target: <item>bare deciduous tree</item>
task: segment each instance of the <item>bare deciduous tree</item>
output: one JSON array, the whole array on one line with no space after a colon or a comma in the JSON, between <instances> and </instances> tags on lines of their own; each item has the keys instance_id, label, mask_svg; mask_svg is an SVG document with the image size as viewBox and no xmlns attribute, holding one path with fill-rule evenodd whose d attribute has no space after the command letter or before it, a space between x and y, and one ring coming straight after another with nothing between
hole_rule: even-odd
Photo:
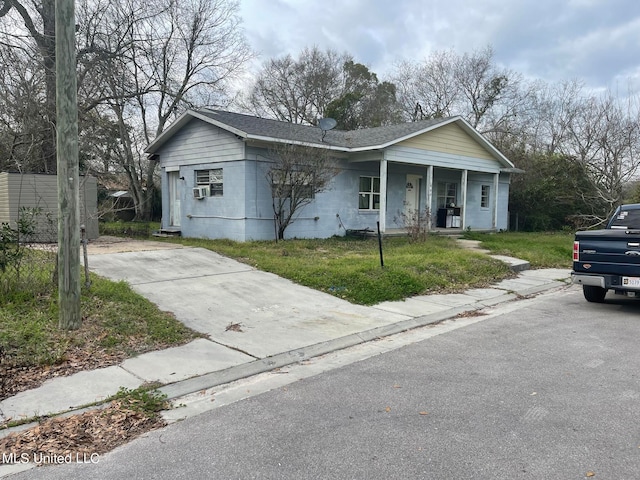
<instances>
[{"instance_id":1,"label":"bare deciduous tree","mask_svg":"<svg viewBox=\"0 0 640 480\"><path fill-rule=\"evenodd\" d=\"M625 185L634 179L640 165L637 157L640 145L640 124L638 120L638 105L623 104L609 93L599 97L588 97L580 104L572 116L567 128L567 139L562 148L567 153L577 158L589 174L590 183L589 190L580 193L590 199L589 204L593 206L593 212L584 212L579 216L595 226L605 224L617 206L622 203Z\"/></svg>"},{"instance_id":2,"label":"bare deciduous tree","mask_svg":"<svg viewBox=\"0 0 640 480\"><path fill-rule=\"evenodd\" d=\"M520 87L521 79L518 74L498 67L494 62L492 47L486 47L485 49L460 55L451 50L447 51L437 51L420 63L403 62L397 65L395 74L391 78L398 86L398 95L406 120L413 121L428 118L436 118L460 115L482 133L501 132L505 131L510 118L516 115L522 100Z\"/></svg>"},{"instance_id":3,"label":"bare deciduous tree","mask_svg":"<svg viewBox=\"0 0 640 480\"><path fill-rule=\"evenodd\" d=\"M436 51L421 64L405 61L396 64L394 74L392 78L398 89L398 99L407 120L415 121L430 118L439 118L452 116L457 106L460 96L460 90L454 78L455 55L453 51Z\"/></svg>"},{"instance_id":4,"label":"bare deciduous tree","mask_svg":"<svg viewBox=\"0 0 640 480\"><path fill-rule=\"evenodd\" d=\"M625 186L635 178L639 164L637 156L640 143L640 130L638 96L630 94L624 100L608 92L597 94L587 91L580 81L568 81L557 84L549 84L538 81L530 86L525 105L518 116L518 137L521 143L521 161L514 157L517 166L522 166L526 170L539 163L539 158L566 162L573 172L581 172L573 188L556 191L558 198L568 194L577 198L571 204L575 209L566 211L566 216L578 226L600 226L608 219L615 208L624 201ZM527 177L541 185L539 172L524 173L523 178L514 183L514 188L529 188ZM549 178L546 185L557 184L558 174L553 174L554 178ZM540 216L545 216L544 201L538 208ZM545 166L543 171L554 172L553 167ZM548 196L554 193L544 192Z\"/></svg>"},{"instance_id":5,"label":"bare deciduous tree","mask_svg":"<svg viewBox=\"0 0 640 480\"><path fill-rule=\"evenodd\" d=\"M2 28L0 35L0 41L4 46L21 52L21 56L32 65L37 61L42 76L44 88L36 98L41 102L41 113L34 118L40 120L37 129L31 130L32 139L31 146L38 147L31 150L32 155L37 153L39 161L34 164L38 172L55 173L56 169L56 141L55 126L56 112L55 37L55 0L44 0L28 3L15 0L1 0L0 5L0 16Z\"/></svg>"},{"instance_id":6,"label":"bare deciduous tree","mask_svg":"<svg viewBox=\"0 0 640 480\"><path fill-rule=\"evenodd\" d=\"M104 55L98 60L103 98L101 112L114 123L120 143L114 155L115 165L126 175L138 218L149 219L154 191L156 162L145 157L143 150L183 108L198 104L220 107L228 102L229 83L252 55L239 28L238 3L230 0L194 0L186 2L160 0L151 4L122 0L115 2L106 16L112 34L96 36L100 52L118 52L126 46L122 55Z\"/></svg>"},{"instance_id":7,"label":"bare deciduous tree","mask_svg":"<svg viewBox=\"0 0 640 480\"><path fill-rule=\"evenodd\" d=\"M243 107L259 116L273 118L291 123L315 125L319 119L328 116L336 119L340 129L353 129L378 126L396 122L401 118L396 99L396 86L389 82L380 82L376 74L363 64L356 63L349 54L339 54L333 50L321 51L316 47L303 49L296 60L290 55L269 60L264 64L251 88L249 96L243 103Z\"/></svg>"},{"instance_id":8,"label":"bare deciduous tree","mask_svg":"<svg viewBox=\"0 0 640 480\"><path fill-rule=\"evenodd\" d=\"M42 75L42 71L37 62L31 59L24 51L0 44L0 63L5 66L0 75L0 170L11 171L38 172L44 171L41 152L43 141L43 125L47 123L43 115L44 83Z\"/></svg>"},{"instance_id":9,"label":"bare deciduous tree","mask_svg":"<svg viewBox=\"0 0 640 480\"><path fill-rule=\"evenodd\" d=\"M259 116L272 118L296 124L316 124L319 118L323 117L327 105L338 96L341 90L342 70L345 61L352 60L350 56L331 50L323 52L317 47L303 49L296 60L290 55L279 58L271 59L264 63L249 94L245 107Z\"/></svg>"},{"instance_id":10,"label":"bare deciduous tree","mask_svg":"<svg viewBox=\"0 0 640 480\"><path fill-rule=\"evenodd\" d=\"M313 201L316 195L329 189L333 178L338 174L338 169L328 150L301 145L287 144L280 144L270 149L270 156L273 162L266 172L266 179L271 187L273 211L277 234L276 240L284 239L285 229L294 222L296 217L302 209Z\"/></svg>"},{"instance_id":11,"label":"bare deciduous tree","mask_svg":"<svg viewBox=\"0 0 640 480\"><path fill-rule=\"evenodd\" d=\"M252 56L241 31L237 0L154 0L148 3L137 0L78 0L77 5L78 77L80 134L82 159L85 167L94 169L94 173L120 173L125 174L140 218L149 217L156 164L148 161L142 151L183 108L195 105L223 106L229 104L229 83ZM54 0L35 0L30 3L17 0L0 0L0 16L4 29L0 33L0 47L6 45L18 50L37 67L35 75L44 79L44 88L37 97L43 121L35 128L24 122L15 126L16 137L21 142L37 133L42 137L32 144L41 149L42 162L31 167L31 171L55 172L55 72L53 68L55 57L55 32L53 25ZM14 84L12 90L15 97L19 92ZM3 132L6 145L10 136Z\"/></svg>"}]
</instances>

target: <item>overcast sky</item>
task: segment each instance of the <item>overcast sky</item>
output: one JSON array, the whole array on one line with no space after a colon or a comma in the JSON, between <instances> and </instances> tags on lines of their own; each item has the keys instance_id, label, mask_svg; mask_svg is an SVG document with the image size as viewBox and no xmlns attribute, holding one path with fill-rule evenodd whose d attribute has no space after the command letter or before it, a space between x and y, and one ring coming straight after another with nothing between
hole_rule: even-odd
<instances>
[{"instance_id":1,"label":"overcast sky","mask_svg":"<svg viewBox=\"0 0 640 480\"><path fill-rule=\"evenodd\" d=\"M433 51L452 49L461 54L492 45L498 64L532 78L538 78L552 82L579 78L589 87L626 91L631 82L636 92L640 91L640 0L240 0L240 10L247 38L261 61L289 53L295 56L303 47L316 45L322 49L330 48L351 54L356 61L368 65L382 80L396 59L422 60Z\"/></svg>"}]
</instances>

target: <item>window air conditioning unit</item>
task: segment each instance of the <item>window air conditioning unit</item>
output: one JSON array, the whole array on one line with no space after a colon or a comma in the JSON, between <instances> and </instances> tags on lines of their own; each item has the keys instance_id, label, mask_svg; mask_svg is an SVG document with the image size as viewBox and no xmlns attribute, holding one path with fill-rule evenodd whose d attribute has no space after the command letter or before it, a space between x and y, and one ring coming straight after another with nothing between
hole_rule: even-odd
<instances>
[{"instance_id":1,"label":"window air conditioning unit","mask_svg":"<svg viewBox=\"0 0 640 480\"><path fill-rule=\"evenodd\" d=\"M201 186L193 188L193 197L196 199L202 199L208 196L209 196L209 186Z\"/></svg>"}]
</instances>

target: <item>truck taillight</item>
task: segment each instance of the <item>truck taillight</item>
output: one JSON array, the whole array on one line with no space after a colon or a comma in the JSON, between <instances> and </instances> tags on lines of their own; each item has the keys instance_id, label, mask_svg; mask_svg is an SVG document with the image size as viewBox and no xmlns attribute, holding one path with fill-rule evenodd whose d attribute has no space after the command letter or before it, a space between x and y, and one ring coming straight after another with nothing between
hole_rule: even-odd
<instances>
[{"instance_id":1,"label":"truck taillight","mask_svg":"<svg viewBox=\"0 0 640 480\"><path fill-rule=\"evenodd\" d=\"M579 243L578 241L574 241L573 246L573 261L575 262L579 261Z\"/></svg>"}]
</instances>

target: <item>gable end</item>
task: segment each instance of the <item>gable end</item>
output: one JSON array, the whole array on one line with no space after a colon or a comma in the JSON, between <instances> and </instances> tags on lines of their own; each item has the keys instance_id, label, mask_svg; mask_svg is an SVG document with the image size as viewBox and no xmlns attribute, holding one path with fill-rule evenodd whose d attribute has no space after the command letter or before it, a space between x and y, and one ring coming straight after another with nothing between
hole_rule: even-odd
<instances>
[{"instance_id":1,"label":"gable end","mask_svg":"<svg viewBox=\"0 0 640 480\"><path fill-rule=\"evenodd\" d=\"M198 119L192 119L177 132L156 151L160 157L160 163L162 167L179 167L185 165L195 165L203 163L234 161L244 159L244 142L235 135L223 129Z\"/></svg>"},{"instance_id":2,"label":"gable end","mask_svg":"<svg viewBox=\"0 0 640 480\"><path fill-rule=\"evenodd\" d=\"M496 157L474 139L460 127L456 123L451 123L401 142L397 144L398 146L433 151L455 155L495 161Z\"/></svg>"}]
</instances>

